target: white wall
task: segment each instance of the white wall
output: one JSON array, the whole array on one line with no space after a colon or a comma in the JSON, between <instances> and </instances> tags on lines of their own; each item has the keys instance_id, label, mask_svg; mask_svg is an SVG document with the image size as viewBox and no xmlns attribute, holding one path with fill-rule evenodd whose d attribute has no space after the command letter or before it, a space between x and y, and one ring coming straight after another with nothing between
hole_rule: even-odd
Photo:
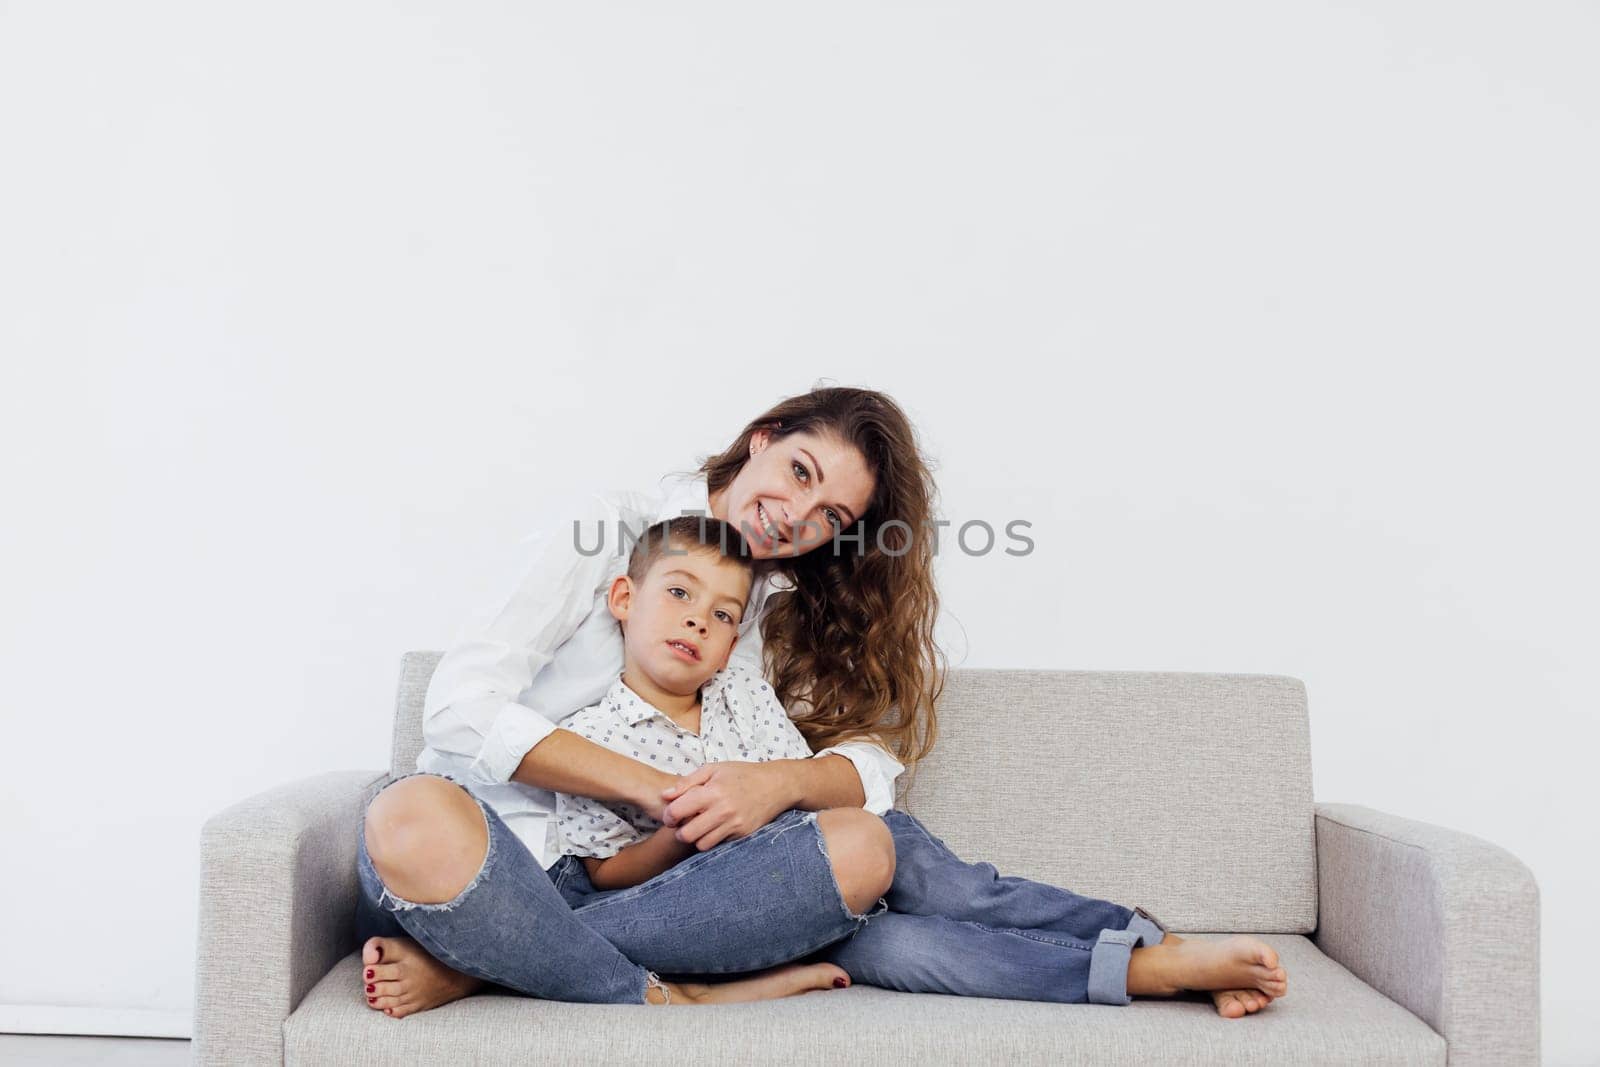
<instances>
[{"instance_id":1,"label":"white wall","mask_svg":"<svg viewBox=\"0 0 1600 1067\"><path fill-rule=\"evenodd\" d=\"M941 557L956 662L974 666L1243 671L1294 674L1310 689L1317 798L1371 805L1489 837L1530 863L1542 885L1545 1045L1551 1062L1595 1062L1588 946L1596 890L1591 759L1598 736L1593 394L1583 363L1596 357L1600 86L1594 6L1570 4L1154 4L738 5L46 4L0 4L1 667L5 737L2 1022L186 1033L191 993L199 826L210 813L267 786L324 769L383 766L399 653L446 644L471 609L496 596L548 489L639 484L724 443L763 406L822 377L889 390L913 413L938 461L946 516L1030 518L1039 548L1028 559Z\"/></svg>"}]
</instances>

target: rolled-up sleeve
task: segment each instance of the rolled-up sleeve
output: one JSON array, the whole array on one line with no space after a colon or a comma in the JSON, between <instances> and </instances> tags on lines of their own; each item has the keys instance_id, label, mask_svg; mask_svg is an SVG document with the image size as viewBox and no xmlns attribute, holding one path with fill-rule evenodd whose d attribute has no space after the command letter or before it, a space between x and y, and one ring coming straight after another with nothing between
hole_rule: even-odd
<instances>
[{"instance_id":1,"label":"rolled-up sleeve","mask_svg":"<svg viewBox=\"0 0 1600 1067\"><path fill-rule=\"evenodd\" d=\"M556 728L545 716L515 701L505 702L495 715L478 756L467 772L471 780L487 784L510 781L526 754Z\"/></svg>"},{"instance_id":2,"label":"rolled-up sleeve","mask_svg":"<svg viewBox=\"0 0 1600 1067\"><path fill-rule=\"evenodd\" d=\"M469 759L468 779L479 784L505 783L513 777L526 753L556 729L556 721L572 709L557 709L553 715L520 703L517 698L591 612L598 585L606 580L614 560L608 550L587 556L579 551L571 532L575 519L585 538L592 538L595 520L615 520L615 507L603 497L586 496L559 505L552 527L526 539L530 547L521 578L512 594L486 621L468 626L466 635L443 656L430 682L423 710L423 735L427 748Z\"/></svg>"},{"instance_id":3,"label":"rolled-up sleeve","mask_svg":"<svg viewBox=\"0 0 1600 1067\"><path fill-rule=\"evenodd\" d=\"M871 741L860 740L840 743L816 752L815 758L834 753L851 761L861 779L865 798L862 808L882 816L895 806L894 783L905 767L886 749Z\"/></svg>"}]
</instances>

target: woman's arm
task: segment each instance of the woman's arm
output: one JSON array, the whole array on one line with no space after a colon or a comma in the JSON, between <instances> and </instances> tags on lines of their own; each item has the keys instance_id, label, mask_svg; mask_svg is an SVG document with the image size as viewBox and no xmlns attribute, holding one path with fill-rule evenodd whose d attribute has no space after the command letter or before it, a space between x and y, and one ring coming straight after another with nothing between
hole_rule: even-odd
<instances>
[{"instance_id":1,"label":"woman's arm","mask_svg":"<svg viewBox=\"0 0 1600 1067\"><path fill-rule=\"evenodd\" d=\"M615 553L604 551L585 556L573 542L572 521L587 532L603 521L610 530L621 512L611 500L593 495L570 497L552 509L558 518L527 541L521 576L509 597L489 617L475 619L440 661L430 681L423 709L423 735L427 747L465 766L465 777L482 785L511 781L529 751L542 743L571 708L534 709L517 700L554 657L556 650L575 634L593 608L596 591L615 564Z\"/></svg>"},{"instance_id":2,"label":"woman's arm","mask_svg":"<svg viewBox=\"0 0 1600 1067\"><path fill-rule=\"evenodd\" d=\"M658 818L667 828L676 828L677 839L704 851L727 839L744 836L765 825L783 811L793 808L808 810L862 806L864 796L860 777L852 763L841 756L832 755L818 759L780 759L761 762L726 761L707 764L678 780L660 795L667 807Z\"/></svg>"},{"instance_id":3,"label":"woman's arm","mask_svg":"<svg viewBox=\"0 0 1600 1067\"><path fill-rule=\"evenodd\" d=\"M537 788L586 797L608 803L622 802L632 804L657 821L662 821L666 801L662 791L680 780L678 776L658 770L643 762L610 750L570 730L557 728L536 744L523 757L512 779Z\"/></svg>"},{"instance_id":4,"label":"woman's arm","mask_svg":"<svg viewBox=\"0 0 1600 1067\"><path fill-rule=\"evenodd\" d=\"M788 777L792 808L822 810L832 807L863 807L881 816L894 806L894 781L905 768L873 736L839 743L814 753L768 685L758 680L755 686L755 702L764 735L764 744L779 755L780 773Z\"/></svg>"},{"instance_id":5,"label":"woman's arm","mask_svg":"<svg viewBox=\"0 0 1600 1067\"><path fill-rule=\"evenodd\" d=\"M622 849L611 857L603 859L585 857L583 861L593 886L599 890L605 890L631 887L642 883L669 869L677 863L696 852L695 846L678 843L671 827L663 827L645 839Z\"/></svg>"},{"instance_id":6,"label":"woman's arm","mask_svg":"<svg viewBox=\"0 0 1600 1067\"><path fill-rule=\"evenodd\" d=\"M893 780L904 768L885 749L869 740L851 741L812 755L808 745L758 671L745 664L730 668L726 684L738 686L743 707L761 736L758 747L773 753L776 758L760 763L728 762L709 764L684 777L662 795L670 802L660 822L679 826L678 839L704 850L728 838L746 835L787 809L820 810L832 807L864 807L880 815L894 806Z\"/></svg>"},{"instance_id":7,"label":"woman's arm","mask_svg":"<svg viewBox=\"0 0 1600 1067\"><path fill-rule=\"evenodd\" d=\"M860 805L872 813L882 815L895 806L895 781L904 770L904 765L875 738L858 738L837 743L816 753L816 759L820 761L829 756L836 755L846 759L853 765L864 793L864 799Z\"/></svg>"},{"instance_id":8,"label":"woman's arm","mask_svg":"<svg viewBox=\"0 0 1600 1067\"><path fill-rule=\"evenodd\" d=\"M831 754L825 756L778 760L778 773L784 776L792 801L787 807L807 810L822 810L835 807L862 807L866 800L862 779L853 762L841 755Z\"/></svg>"}]
</instances>

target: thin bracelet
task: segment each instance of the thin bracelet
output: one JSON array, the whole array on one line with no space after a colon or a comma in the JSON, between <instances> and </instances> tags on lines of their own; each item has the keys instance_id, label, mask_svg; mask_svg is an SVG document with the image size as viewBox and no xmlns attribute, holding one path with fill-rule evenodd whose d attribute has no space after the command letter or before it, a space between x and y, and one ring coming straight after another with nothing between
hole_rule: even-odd
<instances>
[{"instance_id":1,"label":"thin bracelet","mask_svg":"<svg viewBox=\"0 0 1600 1067\"><path fill-rule=\"evenodd\" d=\"M659 978L655 972L647 970L647 990L651 987L658 988L662 991L664 999L662 1005L670 1005L670 990Z\"/></svg>"}]
</instances>

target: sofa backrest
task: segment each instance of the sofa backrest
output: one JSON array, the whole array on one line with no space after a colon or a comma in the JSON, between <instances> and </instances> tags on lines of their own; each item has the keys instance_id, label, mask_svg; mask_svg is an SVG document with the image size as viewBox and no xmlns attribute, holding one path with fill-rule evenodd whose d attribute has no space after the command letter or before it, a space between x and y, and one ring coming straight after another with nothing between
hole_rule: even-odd
<instances>
[{"instance_id":1,"label":"sofa backrest","mask_svg":"<svg viewBox=\"0 0 1600 1067\"><path fill-rule=\"evenodd\" d=\"M1113 672L958 668L949 672L938 708L939 734L932 755L900 779L897 806L913 814L965 861L993 863L1002 875L1019 875L1130 906L1142 905L1176 932L1310 933L1316 926L1314 819L1306 693L1300 680L1277 675L1117 671ZM402 660L391 772L409 773L422 746L421 709L440 652L410 652Z\"/></svg>"},{"instance_id":2,"label":"sofa backrest","mask_svg":"<svg viewBox=\"0 0 1600 1067\"><path fill-rule=\"evenodd\" d=\"M961 858L995 863L1001 874L1023 876L1129 906L1142 905L1174 931L1311 933L1316 924L1314 813L1306 694L1300 680L1276 675L1171 672L956 669L949 672L938 708L939 735L931 755L902 779L898 807L916 816Z\"/></svg>"},{"instance_id":3,"label":"sofa backrest","mask_svg":"<svg viewBox=\"0 0 1600 1067\"><path fill-rule=\"evenodd\" d=\"M398 687L397 708L392 739L391 774L396 776L416 771L416 758L424 746L422 727L422 713L429 683L436 668L443 656L443 651L412 651L403 654Z\"/></svg>"}]
</instances>

